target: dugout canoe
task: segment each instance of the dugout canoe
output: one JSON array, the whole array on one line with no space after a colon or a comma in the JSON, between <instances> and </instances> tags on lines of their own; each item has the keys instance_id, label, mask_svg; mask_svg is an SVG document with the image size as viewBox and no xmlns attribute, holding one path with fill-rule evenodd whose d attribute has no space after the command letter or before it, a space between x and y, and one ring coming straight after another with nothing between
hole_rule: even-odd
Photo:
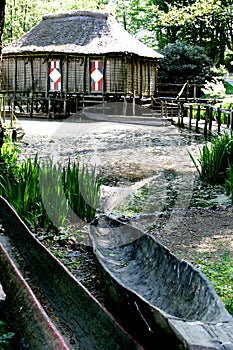
<instances>
[{"instance_id":1,"label":"dugout canoe","mask_svg":"<svg viewBox=\"0 0 233 350\"><path fill-rule=\"evenodd\" d=\"M146 348L154 349L158 341L169 349L178 349L181 343L186 349L195 350L214 350L233 349L233 319L225 308L211 284L202 272L191 264L178 258L174 255L151 235L147 234L136 228L111 216L100 214L89 226L89 233L93 243L93 248L100 265L105 286L108 306L117 319L125 325L132 334L139 339L149 339Z\"/></svg>"},{"instance_id":2,"label":"dugout canoe","mask_svg":"<svg viewBox=\"0 0 233 350\"><path fill-rule=\"evenodd\" d=\"M7 311L6 315L8 323L20 338L20 349L57 350L79 349L84 350L130 350L143 349L127 332L106 309L68 270L48 249L38 241L8 202L0 195L0 225L1 229L0 240L0 281L6 294L5 307Z\"/></svg>"}]
</instances>

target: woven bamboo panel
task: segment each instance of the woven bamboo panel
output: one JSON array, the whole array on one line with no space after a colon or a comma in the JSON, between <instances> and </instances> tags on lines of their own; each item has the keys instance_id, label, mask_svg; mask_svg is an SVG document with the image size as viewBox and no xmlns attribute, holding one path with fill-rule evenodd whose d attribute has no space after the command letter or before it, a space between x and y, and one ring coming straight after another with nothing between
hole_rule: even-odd
<instances>
[{"instance_id":1,"label":"woven bamboo panel","mask_svg":"<svg viewBox=\"0 0 233 350\"><path fill-rule=\"evenodd\" d=\"M25 76L24 80L25 84L25 86L24 90L29 91L33 90L32 89L32 73L31 66L30 62L26 61L25 62L25 73L24 71Z\"/></svg>"},{"instance_id":2,"label":"woven bamboo panel","mask_svg":"<svg viewBox=\"0 0 233 350\"><path fill-rule=\"evenodd\" d=\"M34 87L34 91L39 92L47 91L46 90L46 85L48 84L47 67L47 63L41 58L34 58L33 61L33 69Z\"/></svg>"},{"instance_id":3,"label":"woven bamboo panel","mask_svg":"<svg viewBox=\"0 0 233 350\"><path fill-rule=\"evenodd\" d=\"M123 59L115 58L110 58L106 60L105 83L106 92L111 93L122 93L124 92L125 80L125 68Z\"/></svg>"},{"instance_id":4,"label":"woven bamboo panel","mask_svg":"<svg viewBox=\"0 0 233 350\"><path fill-rule=\"evenodd\" d=\"M132 77L133 79L132 72L132 62L131 58L127 58L126 61L126 69L127 89L127 93L131 95L132 93L133 95L133 90L132 81L133 83Z\"/></svg>"},{"instance_id":5,"label":"woven bamboo panel","mask_svg":"<svg viewBox=\"0 0 233 350\"><path fill-rule=\"evenodd\" d=\"M17 91L24 91L25 85L25 65L24 60L17 60L16 73L17 80L16 83L16 87Z\"/></svg>"},{"instance_id":6,"label":"woven bamboo panel","mask_svg":"<svg viewBox=\"0 0 233 350\"><path fill-rule=\"evenodd\" d=\"M2 78L2 82L1 87L2 85L2 90L13 91L14 91L15 85L15 61L12 57L12 59L9 58L2 61L2 72L3 76Z\"/></svg>"},{"instance_id":7,"label":"woven bamboo panel","mask_svg":"<svg viewBox=\"0 0 233 350\"><path fill-rule=\"evenodd\" d=\"M134 76L134 94L136 95L140 95L141 93L141 62L137 60L136 61L135 59L133 72Z\"/></svg>"},{"instance_id":8,"label":"woven bamboo panel","mask_svg":"<svg viewBox=\"0 0 233 350\"><path fill-rule=\"evenodd\" d=\"M9 60L8 59L3 61L2 62L2 73L1 88L2 90L6 90L10 89L8 87L9 83L8 74L9 76L8 72L9 74L8 64Z\"/></svg>"},{"instance_id":9,"label":"woven bamboo panel","mask_svg":"<svg viewBox=\"0 0 233 350\"><path fill-rule=\"evenodd\" d=\"M75 59L73 60L69 60L68 65L68 92L75 92L76 90L76 63Z\"/></svg>"},{"instance_id":10,"label":"woven bamboo panel","mask_svg":"<svg viewBox=\"0 0 233 350\"><path fill-rule=\"evenodd\" d=\"M66 92L67 88L67 63L68 62L60 60L62 61L60 61L61 78L61 90L64 92Z\"/></svg>"},{"instance_id":11,"label":"woven bamboo panel","mask_svg":"<svg viewBox=\"0 0 233 350\"><path fill-rule=\"evenodd\" d=\"M150 91L150 95L154 95L156 87L155 84L156 86L156 66L154 62L150 61L149 68L150 85L149 87Z\"/></svg>"},{"instance_id":12,"label":"woven bamboo panel","mask_svg":"<svg viewBox=\"0 0 233 350\"><path fill-rule=\"evenodd\" d=\"M84 62L84 58L78 58L76 61L76 91L81 93L82 91L83 93L84 85L84 66L85 68Z\"/></svg>"},{"instance_id":13,"label":"woven bamboo panel","mask_svg":"<svg viewBox=\"0 0 233 350\"><path fill-rule=\"evenodd\" d=\"M149 85L149 78L148 73L149 69L148 62L147 60L144 60L142 66L142 71L141 75L142 83L142 95L147 96L148 96L150 91L148 90L150 90Z\"/></svg>"},{"instance_id":14,"label":"woven bamboo panel","mask_svg":"<svg viewBox=\"0 0 233 350\"><path fill-rule=\"evenodd\" d=\"M68 92L72 92L81 93L83 92L83 87L84 67L84 58L73 58L75 59L70 59L68 65Z\"/></svg>"}]
</instances>

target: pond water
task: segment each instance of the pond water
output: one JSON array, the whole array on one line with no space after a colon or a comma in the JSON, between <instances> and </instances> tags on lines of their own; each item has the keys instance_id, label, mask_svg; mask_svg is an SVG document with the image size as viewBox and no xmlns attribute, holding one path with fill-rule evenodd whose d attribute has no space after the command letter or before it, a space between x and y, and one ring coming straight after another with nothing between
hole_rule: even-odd
<instances>
[{"instance_id":1,"label":"pond water","mask_svg":"<svg viewBox=\"0 0 233 350\"><path fill-rule=\"evenodd\" d=\"M202 183L198 178L196 170L190 157L189 152L197 159L204 140L202 136L179 129L174 126L148 126L103 122L77 122L68 119L64 121L20 120L25 133L23 141L20 146L21 150L21 157L34 156L37 152L41 160L52 156L55 162L67 162L68 158L89 164L91 167L96 166L98 172L104 179L99 206L101 211L110 212L122 215L133 215L141 213L147 213L162 212L180 208L197 207L210 207L216 205L225 205L230 204L230 199L225 195L223 186L210 186Z\"/></svg>"}]
</instances>

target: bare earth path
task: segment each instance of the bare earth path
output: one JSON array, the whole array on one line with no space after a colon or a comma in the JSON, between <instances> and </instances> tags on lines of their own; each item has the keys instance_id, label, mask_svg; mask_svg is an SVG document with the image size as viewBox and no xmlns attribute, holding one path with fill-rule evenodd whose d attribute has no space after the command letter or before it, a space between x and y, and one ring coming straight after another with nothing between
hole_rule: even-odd
<instances>
[{"instance_id":1,"label":"bare earth path","mask_svg":"<svg viewBox=\"0 0 233 350\"><path fill-rule=\"evenodd\" d=\"M233 257L233 206L221 207L209 209L192 209L181 211L174 213L172 218L164 217L156 218L156 220L151 220L147 217L136 220L135 224L140 227L146 229L151 233L162 243L170 249L173 253L190 262L196 257L208 256L208 259L215 259L216 254L222 253L226 250L230 250Z\"/></svg>"}]
</instances>

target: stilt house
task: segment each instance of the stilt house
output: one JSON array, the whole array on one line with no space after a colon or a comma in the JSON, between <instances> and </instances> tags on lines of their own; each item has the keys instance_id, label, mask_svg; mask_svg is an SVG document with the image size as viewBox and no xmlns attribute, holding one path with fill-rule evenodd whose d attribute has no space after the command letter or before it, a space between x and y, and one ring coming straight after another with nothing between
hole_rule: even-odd
<instances>
[{"instance_id":1,"label":"stilt house","mask_svg":"<svg viewBox=\"0 0 233 350\"><path fill-rule=\"evenodd\" d=\"M20 38L3 49L3 58L1 91L4 96L5 105L10 104L16 113L27 115L68 115L76 112L86 106L99 102L133 99L139 101L143 98L150 98L156 93L158 60L162 56L129 34L114 18L112 14L96 11L77 11L75 12L63 13L44 16L41 22Z\"/></svg>"}]
</instances>

